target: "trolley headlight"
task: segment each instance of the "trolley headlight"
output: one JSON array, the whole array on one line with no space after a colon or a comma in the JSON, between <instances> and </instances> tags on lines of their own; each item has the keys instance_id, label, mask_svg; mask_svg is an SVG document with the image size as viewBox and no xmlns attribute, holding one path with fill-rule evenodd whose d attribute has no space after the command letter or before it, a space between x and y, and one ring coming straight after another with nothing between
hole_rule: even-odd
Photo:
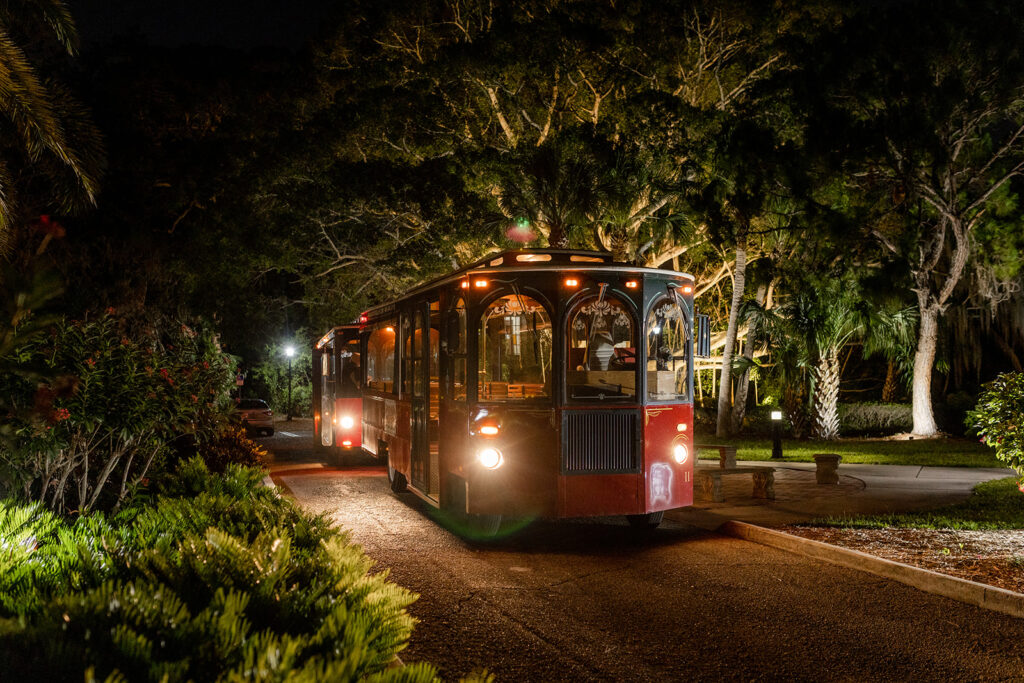
<instances>
[{"instance_id":1,"label":"trolley headlight","mask_svg":"<svg viewBox=\"0 0 1024 683\"><path fill-rule=\"evenodd\" d=\"M503 463L503 457L501 453L498 449L489 447L481 449L477 453L477 458L481 465L488 469L498 469Z\"/></svg>"},{"instance_id":2,"label":"trolley headlight","mask_svg":"<svg viewBox=\"0 0 1024 683\"><path fill-rule=\"evenodd\" d=\"M676 444L673 449L673 457L678 464L682 464L685 463L688 457L688 451L687 447L683 444Z\"/></svg>"},{"instance_id":3,"label":"trolley headlight","mask_svg":"<svg viewBox=\"0 0 1024 683\"><path fill-rule=\"evenodd\" d=\"M345 429L349 429L353 427L354 421L351 416L343 416L340 420L340 426Z\"/></svg>"}]
</instances>

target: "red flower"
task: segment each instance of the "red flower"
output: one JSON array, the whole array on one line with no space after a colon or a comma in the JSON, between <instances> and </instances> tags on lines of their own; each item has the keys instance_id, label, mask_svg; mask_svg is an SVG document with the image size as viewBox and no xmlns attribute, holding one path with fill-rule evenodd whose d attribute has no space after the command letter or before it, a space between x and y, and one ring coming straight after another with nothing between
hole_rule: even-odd
<instances>
[{"instance_id":1,"label":"red flower","mask_svg":"<svg viewBox=\"0 0 1024 683\"><path fill-rule=\"evenodd\" d=\"M1018 487L1021 492L1024 493L1024 479L1023 479L1018 482Z\"/></svg>"},{"instance_id":2,"label":"red flower","mask_svg":"<svg viewBox=\"0 0 1024 683\"><path fill-rule=\"evenodd\" d=\"M105 310L106 315L111 316L115 314L117 310L113 307L107 307Z\"/></svg>"},{"instance_id":3,"label":"red flower","mask_svg":"<svg viewBox=\"0 0 1024 683\"><path fill-rule=\"evenodd\" d=\"M209 366L209 362L205 361L203 363L203 368L205 369L209 369L210 365Z\"/></svg>"},{"instance_id":4,"label":"red flower","mask_svg":"<svg viewBox=\"0 0 1024 683\"><path fill-rule=\"evenodd\" d=\"M198 402L198 398L197 395L193 394L191 395L191 399L193 403L197 403Z\"/></svg>"},{"instance_id":5,"label":"red flower","mask_svg":"<svg viewBox=\"0 0 1024 683\"><path fill-rule=\"evenodd\" d=\"M96 363L95 359L91 358L87 358L85 362L91 367L94 367Z\"/></svg>"},{"instance_id":6,"label":"red flower","mask_svg":"<svg viewBox=\"0 0 1024 683\"><path fill-rule=\"evenodd\" d=\"M69 419L70 417L70 413L68 409L64 408L61 408L56 410L53 414L53 421L57 422Z\"/></svg>"}]
</instances>

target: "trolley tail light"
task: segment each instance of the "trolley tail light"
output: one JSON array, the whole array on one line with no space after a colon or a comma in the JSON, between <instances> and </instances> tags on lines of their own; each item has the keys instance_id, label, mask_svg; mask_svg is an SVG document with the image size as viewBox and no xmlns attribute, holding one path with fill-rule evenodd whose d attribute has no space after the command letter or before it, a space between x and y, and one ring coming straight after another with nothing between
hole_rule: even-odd
<instances>
[{"instance_id":1,"label":"trolley tail light","mask_svg":"<svg viewBox=\"0 0 1024 683\"><path fill-rule=\"evenodd\" d=\"M359 316L359 321L362 325L363 324L368 322L368 315L364 313Z\"/></svg>"}]
</instances>

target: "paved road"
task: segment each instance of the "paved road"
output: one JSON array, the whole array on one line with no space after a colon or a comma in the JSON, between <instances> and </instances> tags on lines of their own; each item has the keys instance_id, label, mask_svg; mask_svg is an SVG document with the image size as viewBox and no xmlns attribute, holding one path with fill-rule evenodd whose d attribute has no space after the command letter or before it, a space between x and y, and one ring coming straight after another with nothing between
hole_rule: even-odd
<instances>
[{"instance_id":1,"label":"paved road","mask_svg":"<svg viewBox=\"0 0 1024 683\"><path fill-rule=\"evenodd\" d=\"M485 667L504 680L648 681L653 680L1024 680L1024 621L931 595L867 574L828 565L741 540L721 537L673 519L654 532L639 534L618 520L534 524L507 538L491 543L466 543L433 520L430 512L414 495L391 495L381 468L366 466L290 475L283 469L275 476L310 510L326 512L352 532L352 536L396 582L422 594L410 610L421 621L402 659L434 663L450 680ZM282 456L301 460L308 442L305 435L267 440Z\"/></svg>"}]
</instances>

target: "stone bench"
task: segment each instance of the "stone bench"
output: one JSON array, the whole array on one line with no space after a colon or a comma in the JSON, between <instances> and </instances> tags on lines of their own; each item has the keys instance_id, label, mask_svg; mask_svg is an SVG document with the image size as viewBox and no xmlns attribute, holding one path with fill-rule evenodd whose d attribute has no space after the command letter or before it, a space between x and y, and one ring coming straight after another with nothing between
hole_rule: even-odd
<instances>
[{"instance_id":1,"label":"stone bench","mask_svg":"<svg viewBox=\"0 0 1024 683\"><path fill-rule=\"evenodd\" d=\"M737 460L736 447L731 445L703 444L694 444L695 451L706 450L717 450L719 454L719 467L725 469L736 468L737 464Z\"/></svg>"},{"instance_id":2,"label":"stone bench","mask_svg":"<svg viewBox=\"0 0 1024 683\"><path fill-rule=\"evenodd\" d=\"M695 468L695 477L705 497L709 497L712 502L724 502L721 480L723 476L741 474L751 474L753 479L753 497L771 500L775 500L774 481L774 467L743 467L721 468L705 467L703 468Z\"/></svg>"}]
</instances>

